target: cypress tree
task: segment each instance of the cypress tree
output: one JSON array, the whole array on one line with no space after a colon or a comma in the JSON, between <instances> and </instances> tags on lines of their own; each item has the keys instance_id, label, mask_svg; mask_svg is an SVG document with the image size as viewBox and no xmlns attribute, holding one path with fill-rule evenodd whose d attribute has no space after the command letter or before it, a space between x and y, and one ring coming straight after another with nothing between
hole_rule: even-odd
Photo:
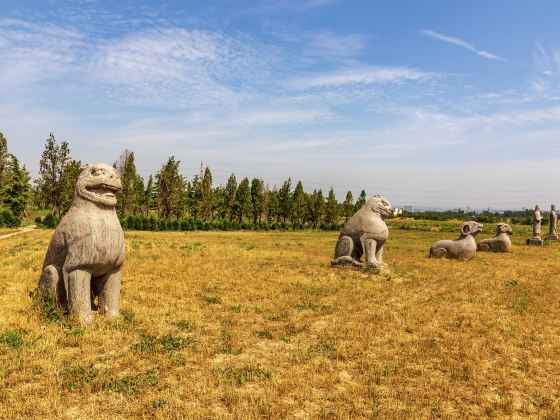
<instances>
[{"instance_id":1,"label":"cypress tree","mask_svg":"<svg viewBox=\"0 0 560 420\"><path fill-rule=\"evenodd\" d=\"M18 159L13 155L8 155L8 164L5 170L4 183L2 186L2 195L4 198L3 203L4 207L10 209L14 216L19 219L25 211L30 200L31 194L31 188L29 183L30 177L28 172L25 167L20 167Z\"/></svg>"},{"instance_id":2,"label":"cypress tree","mask_svg":"<svg viewBox=\"0 0 560 420\"><path fill-rule=\"evenodd\" d=\"M7 181L8 170L9 160L8 147L7 140L0 131L0 189L2 185L5 185ZM1 205L3 201L2 193L0 190L0 205Z\"/></svg>"},{"instance_id":3,"label":"cypress tree","mask_svg":"<svg viewBox=\"0 0 560 420\"><path fill-rule=\"evenodd\" d=\"M346 195L345 201L343 203L343 213L346 221L351 217L354 211L353 198L352 192L348 191Z\"/></svg>"},{"instance_id":4,"label":"cypress tree","mask_svg":"<svg viewBox=\"0 0 560 420\"><path fill-rule=\"evenodd\" d=\"M158 213L160 217L169 219L175 212L181 197L181 192L184 187L184 180L179 171L180 161L176 161L174 156L171 156L156 175L157 191L158 200L157 201Z\"/></svg>"},{"instance_id":5,"label":"cypress tree","mask_svg":"<svg viewBox=\"0 0 560 420\"><path fill-rule=\"evenodd\" d=\"M253 178L251 182L251 195L252 205L253 219L253 223L257 224L256 223L261 221L262 215L264 208L264 181L257 178Z\"/></svg>"},{"instance_id":6,"label":"cypress tree","mask_svg":"<svg viewBox=\"0 0 560 420\"><path fill-rule=\"evenodd\" d=\"M238 218L239 223L242 223L244 218L251 216L252 211L251 192L248 178L246 176L240 183L238 187L236 197L237 197L236 214Z\"/></svg>"},{"instance_id":7,"label":"cypress tree","mask_svg":"<svg viewBox=\"0 0 560 420\"><path fill-rule=\"evenodd\" d=\"M293 225L303 223L305 218L306 208L306 198L301 181L298 181L292 196L292 204L291 219Z\"/></svg>"},{"instance_id":8,"label":"cypress tree","mask_svg":"<svg viewBox=\"0 0 560 420\"><path fill-rule=\"evenodd\" d=\"M62 214L68 211L73 201L75 193L75 188L77 180L82 170L82 165L80 161L72 160L68 162L63 171L62 177L63 191L61 204Z\"/></svg>"},{"instance_id":9,"label":"cypress tree","mask_svg":"<svg viewBox=\"0 0 560 420\"><path fill-rule=\"evenodd\" d=\"M331 186L327 199L325 210L325 223L330 225L338 223L338 205L334 191Z\"/></svg>"},{"instance_id":10,"label":"cypress tree","mask_svg":"<svg viewBox=\"0 0 560 420\"><path fill-rule=\"evenodd\" d=\"M232 173L228 179L225 189L225 200L224 204L225 208L225 217L232 221L235 215L236 202L237 184L236 176Z\"/></svg>"},{"instance_id":11,"label":"cypress tree","mask_svg":"<svg viewBox=\"0 0 560 420\"><path fill-rule=\"evenodd\" d=\"M355 212L365 205L366 201L366 194L365 190L362 190L359 197L354 206L354 212Z\"/></svg>"},{"instance_id":12,"label":"cypress tree","mask_svg":"<svg viewBox=\"0 0 560 420\"><path fill-rule=\"evenodd\" d=\"M39 178L36 182L38 198L44 207L48 207L55 214L60 215L62 211L65 191L66 187L64 183L63 174L66 166L71 159L68 142L64 141L59 145L51 132L49 137L46 141L45 148L42 154L39 170Z\"/></svg>"},{"instance_id":13,"label":"cypress tree","mask_svg":"<svg viewBox=\"0 0 560 420\"><path fill-rule=\"evenodd\" d=\"M279 206L279 214L283 221L285 222L287 218L291 218L292 205L291 182L291 178L288 178L283 184L278 192Z\"/></svg>"}]
</instances>

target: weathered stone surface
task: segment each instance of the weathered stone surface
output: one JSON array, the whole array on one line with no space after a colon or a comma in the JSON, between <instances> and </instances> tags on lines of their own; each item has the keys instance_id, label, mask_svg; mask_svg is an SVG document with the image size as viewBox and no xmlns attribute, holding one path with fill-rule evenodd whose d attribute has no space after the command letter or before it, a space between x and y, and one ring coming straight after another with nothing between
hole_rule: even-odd
<instances>
[{"instance_id":1,"label":"weathered stone surface","mask_svg":"<svg viewBox=\"0 0 560 420\"><path fill-rule=\"evenodd\" d=\"M526 240L526 244L532 246L543 246L545 241L540 238L532 238Z\"/></svg>"},{"instance_id":2,"label":"weathered stone surface","mask_svg":"<svg viewBox=\"0 0 560 420\"><path fill-rule=\"evenodd\" d=\"M556 207L555 205L551 205L550 219L549 228L549 234L547 238L547 240L558 240L557 226L558 222L558 216L557 212Z\"/></svg>"},{"instance_id":3,"label":"weathered stone surface","mask_svg":"<svg viewBox=\"0 0 560 420\"><path fill-rule=\"evenodd\" d=\"M475 236L482 231L483 225L474 221L469 221L461 224L461 233L459 238L455 240L445 240L439 241L432 245L429 252L429 256L433 258L447 258L452 259L467 260L471 258L475 255L477 249L477 245L475 240Z\"/></svg>"},{"instance_id":4,"label":"weathered stone surface","mask_svg":"<svg viewBox=\"0 0 560 420\"><path fill-rule=\"evenodd\" d=\"M532 238L526 241L527 245L538 246L542 246L544 242L540 236L541 232L541 225L543 217L541 213L540 205L536 205L534 210L533 227L533 234Z\"/></svg>"},{"instance_id":5,"label":"weathered stone surface","mask_svg":"<svg viewBox=\"0 0 560 420\"><path fill-rule=\"evenodd\" d=\"M398 210L393 211L390 203L383 197L379 195L375 195L347 221L340 234L335 249L335 256L331 263L333 266L372 267L379 269L387 267L387 264L383 262L383 247L388 238L389 231L383 218L394 215ZM359 260L364 254L364 264Z\"/></svg>"},{"instance_id":6,"label":"weathered stone surface","mask_svg":"<svg viewBox=\"0 0 560 420\"><path fill-rule=\"evenodd\" d=\"M121 268L125 258L124 235L115 211L115 207L117 203L116 194L121 188L121 182L113 168L105 164L86 165L77 181L74 200L70 209L61 221L52 238L47 252L39 282L39 289L52 293L60 304L78 323L86 325L91 324L93 320L92 310L96 297L98 312L111 317L119 316L119 308L121 277Z\"/></svg>"},{"instance_id":7,"label":"weathered stone surface","mask_svg":"<svg viewBox=\"0 0 560 420\"><path fill-rule=\"evenodd\" d=\"M492 238L487 239L480 241L477 247L477 251L481 251L483 252L487 251L498 252L510 252L512 245L509 236L513 234L511 227L505 223L500 223L497 227L496 236Z\"/></svg>"}]
</instances>

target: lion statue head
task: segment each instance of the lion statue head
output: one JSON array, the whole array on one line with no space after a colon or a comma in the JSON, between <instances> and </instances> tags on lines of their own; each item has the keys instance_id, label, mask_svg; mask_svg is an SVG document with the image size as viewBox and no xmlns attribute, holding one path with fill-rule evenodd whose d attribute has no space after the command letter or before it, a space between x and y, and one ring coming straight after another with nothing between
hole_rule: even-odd
<instances>
[{"instance_id":1,"label":"lion statue head","mask_svg":"<svg viewBox=\"0 0 560 420\"><path fill-rule=\"evenodd\" d=\"M75 192L76 196L99 205L114 208L117 203L117 199L116 195L122 188L121 181L114 168L106 164L88 164L83 167L82 171L77 180Z\"/></svg>"},{"instance_id":2,"label":"lion statue head","mask_svg":"<svg viewBox=\"0 0 560 420\"><path fill-rule=\"evenodd\" d=\"M365 207L375 213L379 213L383 217L389 217L394 215L392 207L389 201L382 196L377 194L370 199L366 202Z\"/></svg>"}]
</instances>

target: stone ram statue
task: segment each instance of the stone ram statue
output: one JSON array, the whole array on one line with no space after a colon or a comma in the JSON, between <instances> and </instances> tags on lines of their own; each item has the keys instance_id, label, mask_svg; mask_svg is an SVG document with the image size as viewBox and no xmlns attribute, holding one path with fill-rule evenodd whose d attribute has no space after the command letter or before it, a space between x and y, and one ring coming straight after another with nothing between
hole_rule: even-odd
<instances>
[{"instance_id":1,"label":"stone ram statue","mask_svg":"<svg viewBox=\"0 0 560 420\"><path fill-rule=\"evenodd\" d=\"M116 193L121 190L121 182L114 168L105 164L86 165L77 179L74 200L71 207L61 221L54 233L48 249L39 283L39 290L52 294L63 309L67 311L74 320L83 325L90 325L93 321L92 308L96 297L98 312L114 318L119 315L119 306L121 279L121 270L125 257L124 235L115 211L117 202Z\"/></svg>"},{"instance_id":2,"label":"stone ram statue","mask_svg":"<svg viewBox=\"0 0 560 420\"><path fill-rule=\"evenodd\" d=\"M481 240L477 246L477 251L488 252L486 251L499 252L510 252L512 245L509 236L513 234L512 229L509 224L503 223L499 223L497 227L496 236L492 238Z\"/></svg>"},{"instance_id":3,"label":"stone ram statue","mask_svg":"<svg viewBox=\"0 0 560 420\"><path fill-rule=\"evenodd\" d=\"M331 263L334 266L339 265L343 266L384 268L388 265L383 262L383 247L388 238L388 228L384 221L384 218L398 213L398 208L393 212L391 205L385 198L379 195L375 195L370 199L353 216L348 219L341 232L335 248L335 256ZM364 263L360 262L361 257L364 253Z\"/></svg>"},{"instance_id":4,"label":"stone ram statue","mask_svg":"<svg viewBox=\"0 0 560 420\"><path fill-rule=\"evenodd\" d=\"M439 241L432 245L429 252L429 256L433 258L447 258L452 259L467 260L471 258L475 255L477 248L475 236L482 231L483 225L473 221L469 221L461 224L461 233L459 238L455 240L445 240Z\"/></svg>"}]
</instances>

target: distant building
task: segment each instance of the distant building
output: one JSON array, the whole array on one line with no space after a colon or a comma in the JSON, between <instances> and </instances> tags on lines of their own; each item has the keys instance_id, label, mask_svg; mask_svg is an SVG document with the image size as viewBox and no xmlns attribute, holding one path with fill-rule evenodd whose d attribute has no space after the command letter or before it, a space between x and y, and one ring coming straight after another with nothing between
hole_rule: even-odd
<instances>
[{"instance_id":1,"label":"distant building","mask_svg":"<svg viewBox=\"0 0 560 420\"><path fill-rule=\"evenodd\" d=\"M415 211L414 206L408 205L403 207L403 210L408 213L413 213Z\"/></svg>"}]
</instances>

